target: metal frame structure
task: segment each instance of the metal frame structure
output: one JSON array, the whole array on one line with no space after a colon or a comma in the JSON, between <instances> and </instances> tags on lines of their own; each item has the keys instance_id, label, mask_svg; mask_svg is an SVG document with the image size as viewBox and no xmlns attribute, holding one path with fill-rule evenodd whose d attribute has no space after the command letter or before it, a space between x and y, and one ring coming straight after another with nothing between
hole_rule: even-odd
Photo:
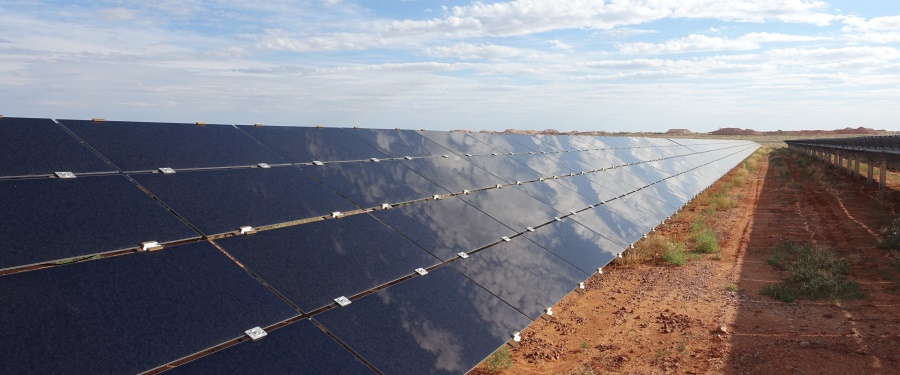
<instances>
[{"instance_id":1,"label":"metal frame structure","mask_svg":"<svg viewBox=\"0 0 900 375\"><path fill-rule=\"evenodd\" d=\"M784 140L790 149L807 154L817 159L841 168L845 168L850 176L862 177L860 171L860 163L864 162L871 166L878 166L880 170L879 182L880 190L886 190L886 169L900 169L900 135L891 135L889 136L871 136L840 138ZM868 168L867 179L867 186L872 186L874 182L874 168Z\"/></svg>"}]
</instances>

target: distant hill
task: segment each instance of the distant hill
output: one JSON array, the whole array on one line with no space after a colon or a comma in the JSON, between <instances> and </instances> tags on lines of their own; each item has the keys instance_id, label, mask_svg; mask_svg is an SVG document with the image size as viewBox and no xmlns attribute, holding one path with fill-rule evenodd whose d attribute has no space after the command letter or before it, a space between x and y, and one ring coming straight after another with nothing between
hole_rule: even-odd
<instances>
[{"instance_id":1,"label":"distant hill","mask_svg":"<svg viewBox=\"0 0 900 375\"><path fill-rule=\"evenodd\" d=\"M848 128L833 130L810 130L788 131L779 130L775 131L768 131L762 132L750 129L730 128L721 128L715 131L710 132L711 135L736 136L757 136L761 135L776 136L810 136L833 135L878 135L879 131L869 128L861 127L855 128Z\"/></svg>"}]
</instances>

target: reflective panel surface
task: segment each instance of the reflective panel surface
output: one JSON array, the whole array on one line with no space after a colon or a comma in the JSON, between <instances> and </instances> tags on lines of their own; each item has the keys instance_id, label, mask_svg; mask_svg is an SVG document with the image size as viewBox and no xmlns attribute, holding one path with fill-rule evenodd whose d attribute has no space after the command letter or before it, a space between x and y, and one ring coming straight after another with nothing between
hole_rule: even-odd
<instances>
[{"instance_id":1,"label":"reflective panel surface","mask_svg":"<svg viewBox=\"0 0 900 375\"><path fill-rule=\"evenodd\" d=\"M280 126L264 126L240 125L239 128L261 142L269 148L293 163L308 163L314 161L328 162L333 161L366 160L373 158L387 158L387 155L364 142L342 128L323 128Z\"/></svg>"},{"instance_id":2,"label":"reflective panel surface","mask_svg":"<svg viewBox=\"0 0 900 375\"><path fill-rule=\"evenodd\" d=\"M523 164L506 155L484 155L480 156L465 157L465 159L509 183L515 183L518 181L530 181L539 179L542 175Z\"/></svg>"},{"instance_id":3,"label":"reflective panel surface","mask_svg":"<svg viewBox=\"0 0 900 375\"><path fill-rule=\"evenodd\" d=\"M583 209L594 203L599 203L599 201L592 201L557 182L564 179L552 180L539 181L511 187L519 189L525 192L530 196L560 212L567 213Z\"/></svg>"},{"instance_id":4,"label":"reflective panel surface","mask_svg":"<svg viewBox=\"0 0 900 375\"><path fill-rule=\"evenodd\" d=\"M294 310L210 244L199 242L152 252L131 254L14 274L0 277L0 290L5 306L0 312L0 349L3 356L0 366L1 373L136 373L148 370L229 340L243 336L245 330L258 326L267 326L297 315Z\"/></svg>"},{"instance_id":5,"label":"reflective panel surface","mask_svg":"<svg viewBox=\"0 0 900 375\"><path fill-rule=\"evenodd\" d=\"M215 240L218 244L255 274L281 293L304 312L309 312L323 306L334 303L333 299L342 296L351 296L413 273L416 268L437 265L438 260L416 245L367 214L358 214L335 220L326 220L264 231L248 236L236 236Z\"/></svg>"},{"instance_id":6,"label":"reflective panel surface","mask_svg":"<svg viewBox=\"0 0 900 375\"><path fill-rule=\"evenodd\" d=\"M433 182L416 173L395 159L378 162L333 163L320 166L309 166L303 168L309 173L319 180L362 208L378 207L385 203L398 203L451 193Z\"/></svg>"},{"instance_id":7,"label":"reflective panel surface","mask_svg":"<svg viewBox=\"0 0 900 375\"><path fill-rule=\"evenodd\" d=\"M49 119L21 118L13 118L5 117L0 119L0 177L34 175L46 175L64 171L76 173L97 172L112 172L117 171L113 166L109 165L69 134L60 126Z\"/></svg>"},{"instance_id":8,"label":"reflective panel surface","mask_svg":"<svg viewBox=\"0 0 900 375\"><path fill-rule=\"evenodd\" d=\"M434 182L446 190L454 193L463 192L463 190L473 190L492 187L498 184L504 184L504 181L462 158L455 155L449 158L425 158L400 161L414 171Z\"/></svg>"},{"instance_id":9,"label":"reflective panel surface","mask_svg":"<svg viewBox=\"0 0 900 375\"><path fill-rule=\"evenodd\" d=\"M135 174L130 176L207 235L237 231L242 225L256 227L327 215L335 211L353 211L356 206L294 167L286 166L267 169L260 168L178 172L174 174Z\"/></svg>"},{"instance_id":10,"label":"reflective panel surface","mask_svg":"<svg viewBox=\"0 0 900 375\"><path fill-rule=\"evenodd\" d=\"M534 232L526 232L524 236L576 267L588 275L595 273L598 268L604 266L614 259L617 254L623 250L623 246L615 243L591 230L577 222L570 217L558 222L554 222L540 228L536 228Z\"/></svg>"},{"instance_id":11,"label":"reflective panel surface","mask_svg":"<svg viewBox=\"0 0 900 375\"><path fill-rule=\"evenodd\" d=\"M459 195L460 198L470 203L482 211L517 231L523 231L526 227L539 225L549 221L560 214L557 211L519 190L511 187L500 189L493 189L475 192L470 195Z\"/></svg>"},{"instance_id":12,"label":"reflective panel surface","mask_svg":"<svg viewBox=\"0 0 900 375\"><path fill-rule=\"evenodd\" d=\"M596 172L591 174L574 176L553 180L558 183L577 192L594 203L602 202L614 198L631 190L631 188L617 181L610 181L615 179L614 178L602 172ZM602 181L598 182L594 179Z\"/></svg>"},{"instance_id":13,"label":"reflective panel surface","mask_svg":"<svg viewBox=\"0 0 900 375\"><path fill-rule=\"evenodd\" d=\"M194 124L170 123L122 122L117 121L95 122L87 120L58 120L65 126L124 171L138 171L155 170L162 167L177 169L238 166L250 166L260 163L277 164L287 162L273 153L238 129L229 125L211 125L199 126Z\"/></svg>"},{"instance_id":14,"label":"reflective panel surface","mask_svg":"<svg viewBox=\"0 0 900 375\"><path fill-rule=\"evenodd\" d=\"M308 320L303 320L269 332L265 338L256 341L248 340L188 363L166 371L166 375L173 374L334 374L338 375L351 374L372 374L373 372L342 346L328 336Z\"/></svg>"},{"instance_id":15,"label":"reflective panel surface","mask_svg":"<svg viewBox=\"0 0 900 375\"><path fill-rule=\"evenodd\" d=\"M331 309L313 318L385 374L461 374L472 368L511 338L513 334L529 324L531 320L450 267L441 267L422 277L416 277L354 301L346 307Z\"/></svg>"},{"instance_id":16,"label":"reflective panel surface","mask_svg":"<svg viewBox=\"0 0 900 375\"><path fill-rule=\"evenodd\" d=\"M519 236L508 242L503 242L472 255L466 259L460 259L450 265L501 299L533 319L537 319L543 314L545 309L552 306L566 295L577 287L579 283L590 276L524 237Z\"/></svg>"},{"instance_id":17,"label":"reflective panel surface","mask_svg":"<svg viewBox=\"0 0 900 375\"><path fill-rule=\"evenodd\" d=\"M499 151L463 132L424 131L419 131L422 135L454 153L461 156L468 154L475 155L488 155Z\"/></svg>"},{"instance_id":18,"label":"reflective panel surface","mask_svg":"<svg viewBox=\"0 0 900 375\"><path fill-rule=\"evenodd\" d=\"M597 233L617 243L623 248L629 246L643 236L649 230L627 219L634 216L638 217L651 215L640 209L624 207L629 210L626 215L620 215L610 210L614 208L607 203L592 209L580 212L577 215L568 217L567 219L574 220L582 224ZM609 203L620 201L617 199ZM616 205L615 208L622 208Z\"/></svg>"},{"instance_id":19,"label":"reflective panel surface","mask_svg":"<svg viewBox=\"0 0 900 375\"><path fill-rule=\"evenodd\" d=\"M199 235L121 175L112 175L58 179L0 180L0 269L138 247L145 241L165 242L199 237Z\"/></svg>"},{"instance_id":20,"label":"reflective panel surface","mask_svg":"<svg viewBox=\"0 0 900 375\"><path fill-rule=\"evenodd\" d=\"M387 210L374 210L371 214L444 261L456 257L459 252L469 252L500 240L504 236L513 236L516 232L457 197L450 197L444 199L400 206Z\"/></svg>"},{"instance_id":21,"label":"reflective panel surface","mask_svg":"<svg viewBox=\"0 0 900 375\"><path fill-rule=\"evenodd\" d=\"M366 129L343 129L347 132L357 137L391 157L396 158L401 158L407 156L413 157L440 156L451 152L432 141L426 138L421 134L412 130Z\"/></svg>"},{"instance_id":22,"label":"reflective panel surface","mask_svg":"<svg viewBox=\"0 0 900 375\"><path fill-rule=\"evenodd\" d=\"M559 164L542 154L519 154L510 156L522 163L546 177L558 176L572 173L577 171L565 167ZM576 172L582 172L580 170Z\"/></svg>"},{"instance_id":23,"label":"reflective panel surface","mask_svg":"<svg viewBox=\"0 0 900 375\"><path fill-rule=\"evenodd\" d=\"M497 150L501 153L525 153L537 151L527 147L511 139L508 135L500 134L478 133L470 133L469 135L479 140Z\"/></svg>"}]
</instances>

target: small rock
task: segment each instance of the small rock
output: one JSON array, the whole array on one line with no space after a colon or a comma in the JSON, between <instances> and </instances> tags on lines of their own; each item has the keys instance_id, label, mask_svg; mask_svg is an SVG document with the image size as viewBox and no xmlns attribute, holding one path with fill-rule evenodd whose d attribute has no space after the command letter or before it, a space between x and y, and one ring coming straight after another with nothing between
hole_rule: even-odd
<instances>
[{"instance_id":1,"label":"small rock","mask_svg":"<svg viewBox=\"0 0 900 375\"><path fill-rule=\"evenodd\" d=\"M806 347L810 346L810 343L805 341L801 341L803 342L800 342L800 347Z\"/></svg>"},{"instance_id":2,"label":"small rock","mask_svg":"<svg viewBox=\"0 0 900 375\"><path fill-rule=\"evenodd\" d=\"M724 326L720 326L713 331L713 333L720 334L728 334L728 332L727 327L723 325Z\"/></svg>"}]
</instances>

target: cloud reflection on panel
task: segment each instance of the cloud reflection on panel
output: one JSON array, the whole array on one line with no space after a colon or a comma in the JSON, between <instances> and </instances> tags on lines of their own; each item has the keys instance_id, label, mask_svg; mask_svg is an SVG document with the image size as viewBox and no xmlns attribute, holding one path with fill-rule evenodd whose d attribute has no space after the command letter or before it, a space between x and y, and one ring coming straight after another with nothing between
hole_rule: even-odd
<instances>
[{"instance_id":1,"label":"cloud reflection on panel","mask_svg":"<svg viewBox=\"0 0 900 375\"><path fill-rule=\"evenodd\" d=\"M407 156L414 157L439 156L450 152L436 143L426 138L422 135L412 130L365 129L348 129L346 130L369 144L394 158L401 158Z\"/></svg>"},{"instance_id":2,"label":"cloud reflection on panel","mask_svg":"<svg viewBox=\"0 0 900 375\"><path fill-rule=\"evenodd\" d=\"M535 182L514 187L523 191L536 199L560 212L565 213L584 209L594 203L599 203L598 199L589 199L580 195L574 191L556 182L558 180L548 180L541 182Z\"/></svg>"},{"instance_id":3,"label":"cloud reflection on panel","mask_svg":"<svg viewBox=\"0 0 900 375\"><path fill-rule=\"evenodd\" d=\"M595 232L619 244L623 248L629 246L640 238L644 234L651 228L646 228L638 222L634 222L630 217L635 216L650 216L643 209L633 207L613 205L609 203L579 213L575 216L571 216L568 218L578 222L589 228ZM619 215L616 210L625 209L629 215ZM611 202L619 202L619 200L615 200Z\"/></svg>"},{"instance_id":4,"label":"cloud reflection on panel","mask_svg":"<svg viewBox=\"0 0 900 375\"><path fill-rule=\"evenodd\" d=\"M389 160L378 162L342 163L327 164L320 166L303 167L306 171L351 201L364 208L377 207L384 203L397 203L431 197L436 194L448 194L448 192L432 182L414 172L397 161Z\"/></svg>"},{"instance_id":5,"label":"cloud reflection on panel","mask_svg":"<svg viewBox=\"0 0 900 375\"><path fill-rule=\"evenodd\" d=\"M468 252L498 241L501 237L515 235L514 231L466 202L455 197L450 197L438 201L400 206L387 210L372 211L372 215L379 219L439 258L446 260L457 256L458 252Z\"/></svg>"},{"instance_id":6,"label":"cloud reflection on panel","mask_svg":"<svg viewBox=\"0 0 900 375\"><path fill-rule=\"evenodd\" d=\"M511 188L494 189L475 192L470 195L463 195L459 197L515 230L519 231L551 221L555 217L559 215L557 211L519 190Z\"/></svg>"},{"instance_id":7,"label":"cloud reflection on panel","mask_svg":"<svg viewBox=\"0 0 900 375\"><path fill-rule=\"evenodd\" d=\"M581 175L555 180L558 183L572 190L585 197L589 198L596 203L610 200L631 190L631 187L618 182L619 187L615 185L616 181L612 181L608 178L604 179L602 172L597 172L590 175Z\"/></svg>"},{"instance_id":8,"label":"cloud reflection on panel","mask_svg":"<svg viewBox=\"0 0 900 375\"><path fill-rule=\"evenodd\" d=\"M402 163L421 175L436 183L445 189L454 193L462 192L465 190L473 190L493 187L498 184L503 184L504 181L494 176L477 166L458 156L453 156L448 158L429 158L409 160L403 160Z\"/></svg>"},{"instance_id":9,"label":"cloud reflection on panel","mask_svg":"<svg viewBox=\"0 0 900 375\"><path fill-rule=\"evenodd\" d=\"M524 237L516 237L510 241L501 243L453 263L452 266L483 287L533 319L540 317L545 309L553 305L577 287L578 283L588 278L588 275Z\"/></svg>"},{"instance_id":10,"label":"cloud reflection on panel","mask_svg":"<svg viewBox=\"0 0 900 375\"><path fill-rule=\"evenodd\" d=\"M388 374L452 374L463 373L477 364L529 323L530 319L517 311L450 267L442 267L422 277L417 277L354 301L348 306L327 311L313 318L382 372Z\"/></svg>"},{"instance_id":11,"label":"cloud reflection on panel","mask_svg":"<svg viewBox=\"0 0 900 375\"><path fill-rule=\"evenodd\" d=\"M554 222L536 229L535 232L526 232L524 236L576 267L587 274L591 274L614 259L616 255L623 250L622 246L600 235L575 221L568 218L558 222Z\"/></svg>"}]
</instances>

